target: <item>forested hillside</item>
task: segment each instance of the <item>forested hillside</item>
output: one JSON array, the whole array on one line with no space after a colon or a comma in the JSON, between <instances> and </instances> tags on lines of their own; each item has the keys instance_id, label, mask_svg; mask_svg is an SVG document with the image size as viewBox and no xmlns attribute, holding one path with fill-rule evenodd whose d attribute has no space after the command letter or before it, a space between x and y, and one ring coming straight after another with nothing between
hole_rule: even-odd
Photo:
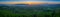
<instances>
[{"instance_id":1,"label":"forested hillside","mask_svg":"<svg viewBox=\"0 0 60 17\"><path fill-rule=\"evenodd\" d=\"M26 7L29 5L21 4L15 6L11 5L13 6L9 6L4 4L0 4L0 17L60 17L60 6L59 8L60 4L47 4L35 5L33 7L33 5L30 7ZM25 6L24 7L24 5L25 5Z\"/></svg>"}]
</instances>

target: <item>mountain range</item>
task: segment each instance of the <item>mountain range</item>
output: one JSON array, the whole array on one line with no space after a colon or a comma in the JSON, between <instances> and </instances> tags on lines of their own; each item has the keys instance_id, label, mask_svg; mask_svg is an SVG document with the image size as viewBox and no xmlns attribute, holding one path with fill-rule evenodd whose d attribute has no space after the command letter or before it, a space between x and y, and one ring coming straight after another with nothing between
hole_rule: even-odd
<instances>
[{"instance_id":1,"label":"mountain range","mask_svg":"<svg viewBox=\"0 0 60 17\"><path fill-rule=\"evenodd\" d=\"M0 4L0 7L5 6L13 8L12 7L24 8L31 8L29 7L36 8L55 8L53 9L58 8L60 8L60 4L38 4L34 5L22 4Z\"/></svg>"}]
</instances>

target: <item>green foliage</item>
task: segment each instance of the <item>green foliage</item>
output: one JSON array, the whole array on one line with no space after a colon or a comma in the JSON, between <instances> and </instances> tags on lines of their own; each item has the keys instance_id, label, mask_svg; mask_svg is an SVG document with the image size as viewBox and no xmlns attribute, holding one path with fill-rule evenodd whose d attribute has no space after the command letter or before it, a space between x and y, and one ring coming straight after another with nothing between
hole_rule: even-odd
<instances>
[{"instance_id":1,"label":"green foliage","mask_svg":"<svg viewBox=\"0 0 60 17\"><path fill-rule=\"evenodd\" d=\"M3 9L0 10L0 17L60 17L60 8L58 9L59 8L52 10L54 9L49 9L51 8L47 9L40 10L36 9L26 9L22 8L24 9L21 8L17 9L17 7L14 11L13 9L11 10L7 9L9 10L3 8Z\"/></svg>"}]
</instances>

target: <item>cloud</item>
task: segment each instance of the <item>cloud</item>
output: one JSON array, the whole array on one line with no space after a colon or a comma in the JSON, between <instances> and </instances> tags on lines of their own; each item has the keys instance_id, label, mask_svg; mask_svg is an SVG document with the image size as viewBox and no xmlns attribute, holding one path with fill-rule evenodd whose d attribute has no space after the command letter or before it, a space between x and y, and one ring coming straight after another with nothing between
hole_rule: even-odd
<instances>
[{"instance_id":1,"label":"cloud","mask_svg":"<svg viewBox=\"0 0 60 17\"><path fill-rule=\"evenodd\" d=\"M0 0L1 1L47 1L45 0Z\"/></svg>"},{"instance_id":2,"label":"cloud","mask_svg":"<svg viewBox=\"0 0 60 17\"><path fill-rule=\"evenodd\" d=\"M60 1L60 0L0 0L1 1Z\"/></svg>"}]
</instances>

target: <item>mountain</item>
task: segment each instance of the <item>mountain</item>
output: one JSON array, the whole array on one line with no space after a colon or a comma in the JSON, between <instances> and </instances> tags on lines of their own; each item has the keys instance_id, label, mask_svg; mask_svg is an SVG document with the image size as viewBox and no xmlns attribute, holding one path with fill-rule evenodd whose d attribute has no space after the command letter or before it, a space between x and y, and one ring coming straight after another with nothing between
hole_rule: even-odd
<instances>
[{"instance_id":1,"label":"mountain","mask_svg":"<svg viewBox=\"0 0 60 17\"><path fill-rule=\"evenodd\" d=\"M38 9L43 8L47 9L48 8L55 9L56 8L60 8L60 4L41 4L31 5L31 7L27 7L30 5L26 4L11 4L13 5L9 4L10 5L4 4L0 4L0 7L5 6L3 7L15 8L23 8L28 9L26 8L30 8L34 9L32 8Z\"/></svg>"}]
</instances>

